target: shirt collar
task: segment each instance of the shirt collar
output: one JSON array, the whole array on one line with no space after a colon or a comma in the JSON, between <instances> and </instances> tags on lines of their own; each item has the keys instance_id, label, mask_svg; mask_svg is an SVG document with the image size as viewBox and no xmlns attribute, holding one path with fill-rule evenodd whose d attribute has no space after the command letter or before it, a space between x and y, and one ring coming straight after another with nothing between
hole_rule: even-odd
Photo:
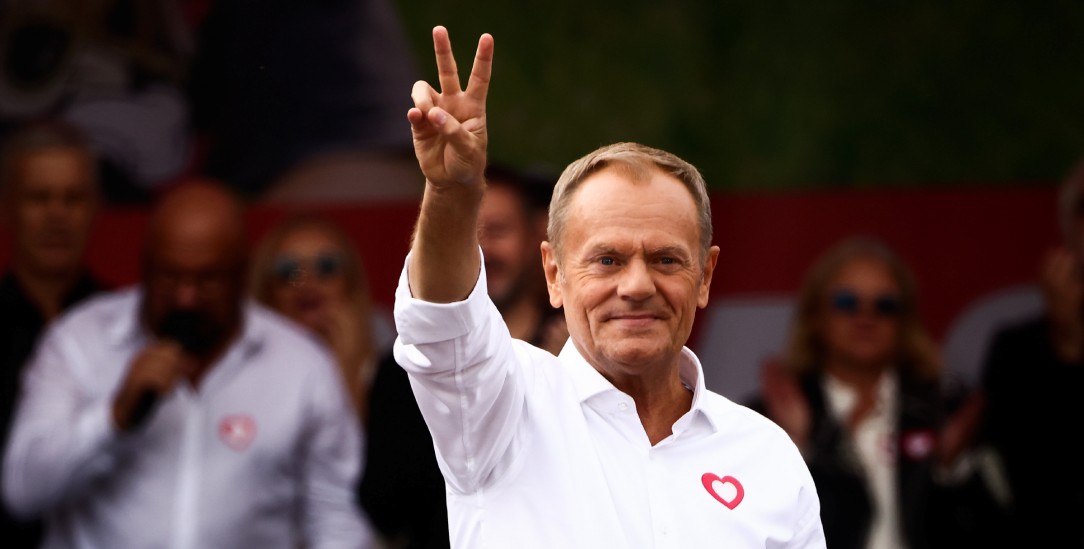
<instances>
[{"instance_id":1,"label":"shirt collar","mask_svg":"<svg viewBox=\"0 0 1084 549\"><path fill-rule=\"evenodd\" d=\"M126 344L139 344L151 340L151 335L141 323L141 311L144 294L143 287L138 285L123 291L130 293L128 306L122 307L112 319L106 329L106 333L109 340L113 345L120 346ZM242 312L242 326L239 341L233 344L239 344L246 356L257 349L263 344L266 334L266 326L260 321L256 312L261 306L251 301L246 299Z\"/></svg>"},{"instance_id":2,"label":"shirt collar","mask_svg":"<svg viewBox=\"0 0 1084 549\"><path fill-rule=\"evenodd\" d=\"M562 364L567 370L581 404L588 404L599 399L623 398L632 400L629 396L619 390L591 365L577 350L570 337L559 354ZM679 377L684 385L693 390L693 399L690 411L677 420L674 425L675 436L701 418L708 423L713 431L719 427L708 410L709 407L701 362L689 348L683 348L679 361Z\"/></svg>"},{"instance_id":3,"label":"shirt collar","mask_svg":"<svg viewBox=\"0 0 1084 549\"><path fill-rule=\"evenodd\" d=\"M851 386L846 384L830 374L825 373L823 380L823 385L829 408L834 417L841 420L849 417L858 399L857 390ZM878 415L890 411L894 405L897 392L898 380L896 372L892 370L884 373L877 382L876 395L876 400L874 404L874 414Z\"/></svg>"}]
</instances>

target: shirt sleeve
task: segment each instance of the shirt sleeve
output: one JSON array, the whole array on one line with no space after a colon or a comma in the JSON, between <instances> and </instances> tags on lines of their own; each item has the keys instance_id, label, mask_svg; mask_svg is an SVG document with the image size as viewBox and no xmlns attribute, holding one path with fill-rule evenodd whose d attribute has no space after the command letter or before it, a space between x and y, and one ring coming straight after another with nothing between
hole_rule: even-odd
<instances>
[{"instance_id":1,"label":"shirt sleeve","mask_svg":"<svg viewBox=\"0 0 1084 549\"><path fill-rule=\"evenodd\" d=\"M115 469L117 452L123 442L112 421L112 403L110 398L94 397L87 392L76 372L90 371L84 363L85 354L74 339L60 327L48 330L24 374L15 422L4 458L3 471L3 496L11 512L22 517L36 516L72 496L94 479Z\"/></svg>"},{"instance_id":2,"label":"shirt sleeve","mask_svg":"<svg viewBox=\"0 0 1084 549\"><path fill-rule=\"evenodd\" d=\"M820 513L817 494L810 478L808 486L804 485L799 489L799 504L803 511L796 529L794 537L787 546L794 549L821 548L826 548L826 540Z\"/></svg>"},{"instance_id":3,"label":"shirt sleeve","mask_svg":"<svg viewBox=\"0 0 1084 549\"><path fill-rule=\"evenodd\" d=\"M451 489L462 494L472 493L500 476L510 465L522 440L519 428L526 414L526 366L530 364L526 349L517 349L500 314L488 296L483 262L478 281L466 300L448 304L431 303L413 298L409 289L407 266L403 270L396 293L395 316L398 337L394 346L395 360L407 371L420 410L433 437L439 465Z\"/></svg>"},{"instance_id":4,"label":"shirt sleeve","mask_svg":"<svg viewBox=\"0 0 1084 549\"><path fill-rule=\"evenodd\" d=\"M356 412L346 395L344 387L334 375L321 375L311 389L310 409L311 414L303 458L303 485L305 533L310 549L357 548L375 547L372 529L354 498L354 491L362 465L362 433ZM334 364L328 363L323 370L330 374L336 374Z\"/></svg>"}]
</instances>

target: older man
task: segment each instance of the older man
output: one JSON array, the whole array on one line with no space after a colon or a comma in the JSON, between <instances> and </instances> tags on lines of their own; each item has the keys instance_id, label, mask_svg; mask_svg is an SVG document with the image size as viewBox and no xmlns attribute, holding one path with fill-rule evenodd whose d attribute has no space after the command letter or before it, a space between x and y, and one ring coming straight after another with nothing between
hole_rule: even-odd
<instances>
[{"instance_id":1,"label":"older man","mask_svg":"<svg viewBox=\"0 0 1084 549\"><path fill-rule=\"evenodd\" d=\"M416 82L412 95L415 105L408 113L419 163L427 181L412 247L396 294L396 359L409 374L419 406L431 430L446 483L453 547L824 547L817 494L805 462L787 435L767 419L706 390L698 358L686 348L696 309L706 306L719 249L711 243L710 209L703 180L695 168L669 153L634 144L606 146L569 165L559 180L551 202L548 239L541 248L551 305L563 307L571 337L558 357L513 338L489 296L475 226L484 190L487 137L485 103L491 72L494 40L483 34L466 90L461 89L446 29L437 26L433 33L441 90Z\"/></svg>"},{"instance_id":2,"label":"older man","mask_svg":"<svg viewBox=\"0 0 1084 549\"><path fill-rule=\"evenodd\" d=\"M47 525L45 547L164 547L187 548L224 547L296 548L367 547L371 536L349 492L360 467L359 429L331 357L315 341L277 315L243 300L245 235L241 207L228 192L214 184L194 183L181 186L163 199L152 216L147 233L142 284L88 300L53 323L28 368L3 472L5 500L19 515L45 514Z\"/></svg>"},{"instance_id":3,"label":"older man","mask_svg":"<svg viewBox=\"0 0 1084 549\"><path fill-rule=\"evenodd\" d=\"M103 284L88 270L84 255L99 204L99 190L96 159L85 137L76 129L58 121L48 120L29 123L8 136L0 153L0 218L11 237L12 257L5 274L0 279L0 448L6 445L18 391L19 379L44 327L63 312L102 288ZM40 545L40 523L16 520L4 507L0 512L0 538L11 549L34 548Z\"/></svg>"}]
</instances>

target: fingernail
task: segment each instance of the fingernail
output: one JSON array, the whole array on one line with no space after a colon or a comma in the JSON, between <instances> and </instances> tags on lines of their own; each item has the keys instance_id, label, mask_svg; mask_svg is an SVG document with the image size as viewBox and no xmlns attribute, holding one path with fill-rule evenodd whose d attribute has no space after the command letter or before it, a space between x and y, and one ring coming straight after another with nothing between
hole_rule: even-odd
<instances>
[{"instance_id":1,"label":"fingernail","mask_svg":"<svg viewBox=\"0 0 1084 549\"><path fill-rule=\"evenodd\" d=\"M443 125L446 121L447 116L445 112L441 110L437 110L435 114L435 123L438 125Z\"/></svg>"}]
</instances>

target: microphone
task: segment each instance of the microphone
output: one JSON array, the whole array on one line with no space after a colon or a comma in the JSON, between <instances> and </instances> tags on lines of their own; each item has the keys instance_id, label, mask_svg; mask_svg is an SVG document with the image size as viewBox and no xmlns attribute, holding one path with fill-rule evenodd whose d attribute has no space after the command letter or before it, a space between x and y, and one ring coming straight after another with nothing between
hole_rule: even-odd
<instances>
[{"instance_id":1,"label":"microphone","mask_svg":"<svg viewBox=\"0 0 1084 549\"><path fill-rule=\"evenodd\" d=\"M177 342L185 353L197 355L205 350L206 343L199 333L202 320L199 312L179 310L170 312L162 321L159 330L159 337ZM147 389L140 395L132 414L132 427L138 427L144 424L155 409L159 396L155 391Z\"/></svg>"}]
</instances>

